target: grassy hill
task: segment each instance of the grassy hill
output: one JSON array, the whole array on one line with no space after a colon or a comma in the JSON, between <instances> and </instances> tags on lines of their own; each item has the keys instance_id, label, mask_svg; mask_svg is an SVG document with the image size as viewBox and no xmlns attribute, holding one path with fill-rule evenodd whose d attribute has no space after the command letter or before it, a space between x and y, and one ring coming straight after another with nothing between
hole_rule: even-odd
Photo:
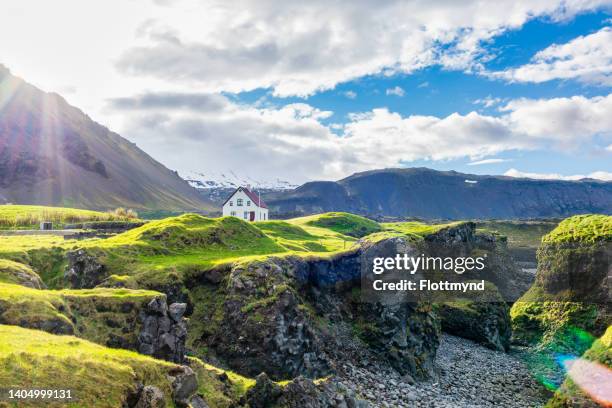
<instances>
[{"instance_id":1,"label":"grassy hill","mask_svg":"<svg viewBox=\"0 0 612 408\"><path fill-rule=\"evenodd\" d=\"M137 382L158 387L163 392L167 406L174 406L172 399L172 386L169 374L177 365L126 350L109 348L72 336L50 334L42 331L0 324L0 384L18 388L57 389L71 389L75 401L60 405L67 407L89 407L114 408L122 406L127 394L134 391ZM232 406L245 394L247 389L254 384L254 380L203 363L196 359L191 359L191 366L198 376L198 390L211 408L226 408ZM40 401L33 400L19 403L24 407L41 407ZM228 380L222 381L222 376L227 376Z\"/></svg>"}]
</instances>

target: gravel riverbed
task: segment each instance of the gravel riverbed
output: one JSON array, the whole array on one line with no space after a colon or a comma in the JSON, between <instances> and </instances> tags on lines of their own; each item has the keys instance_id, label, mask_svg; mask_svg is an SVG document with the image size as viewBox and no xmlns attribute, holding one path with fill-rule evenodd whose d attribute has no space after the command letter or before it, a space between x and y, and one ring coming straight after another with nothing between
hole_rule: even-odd
<instances>
[{"instance_id":1,"label":"gravel riverbed","mask_svg":"<svg viewBox=\"0 0 612 408\"><path fill-rule=\"evenodd\" d=\"M368 363L364 366L356 366L347 362L342 368L343 373L339 378L341 388L345 388L349 394L356 393L376 407L412 407L461 408L496 407L513 408L542 407L549 397L544 389L533 379L524 363L511 353L497 352L481 346L469 340L443 334L436 358L437 379L426 382L415 382L409 376L403 377L393 370Z\"/></svg>"}]
</instances>

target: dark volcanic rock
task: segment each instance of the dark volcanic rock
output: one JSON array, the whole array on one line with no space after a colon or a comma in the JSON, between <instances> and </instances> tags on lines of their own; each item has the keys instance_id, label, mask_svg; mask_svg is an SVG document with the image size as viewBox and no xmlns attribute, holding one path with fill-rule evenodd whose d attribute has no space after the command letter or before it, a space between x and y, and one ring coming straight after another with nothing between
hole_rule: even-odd
<instances>
[{"instance_id":1,"label":"dark volcanic rock","mask_svg":"<svg viewBox=\"0 0 612 408\"><path fill-rule=\"evenodd\" d=\"M133 408L163 408L166 406L163 392L158 388L154 386L144 386L140 393L139 398L137 402Z\"/></svg>"},{"instance_id":2,"label":"dark volcanic rock","mask_svg":"<svg viewBox=\"0 0 612 408\"><path fill-rule=\"evenodd\" d=\"M494 302L491 295L487 295L480 300L476 295L472 294L469 299L461 299L456 302L451 302L440 305L438 310L441 317L442 329L446 332L461 337L473 340L491 349L508 352L512 333L509 308L492 284L487 284L486 289L499 300Z\"/></svg>"},{"instance_id":3,"label":"dark volcanic rock","mask_svg":"<svg viewBox=\"0 0 612 408\"><path fill-rule=\"evenodd\" d=\"M142 323L142 330L138 337L138 349L140 353L177 363L183 363L185 359L185 344L187 332L187 326L186 321L179 312L185 310L185 304L178 305L172 304L168 308L165 298L162 297L153 299L140 313L140 319ZM171 318L168 313L168 309L173 310Z\"/></svg>"},{"instance_id":4,"label":"dark volcanic rock","mask_svg":"<svg viewBox=\"0 0 612 408\"><path fill-rule=\"evenodd\" d=\"M83 288L92 288L98 285L105 279L107 274L106 267L98 261L95 257L88 254L85 250L79 248L79 250L67 252L68 265L67 266L64 275L65 280L74 288L80 289Z\"/></svg>"},{"instance_id":5,"label":"dark volcanic rock","mask_svg":"<svg viewBox=\"0 0 612 408\"><path fill-rule=\"evenodd\" d=\"M294 190L265 194L264 198L273 214L311 214L332 211L345 211L357 214L373 216L416 217L428 219L494 219L560 217L584 213L599 213L610 214L612 210L612 183L588 179L577 181L535 180L531 179L465 174L452 171L437 171L425 168L373 170L355 174L337 182L309 182ZM466 179L475 182L467 184Z\"/></svg>"}]
</instances>

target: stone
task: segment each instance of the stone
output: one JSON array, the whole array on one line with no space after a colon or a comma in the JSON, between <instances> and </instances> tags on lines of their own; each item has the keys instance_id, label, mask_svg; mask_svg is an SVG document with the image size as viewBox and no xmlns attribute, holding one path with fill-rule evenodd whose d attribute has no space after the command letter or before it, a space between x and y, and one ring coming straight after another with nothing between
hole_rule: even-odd
<instances>
[{"instance_id":1,"label":"stone","mask_svg":"<svg viewBox=\"0 0 612 408\"><path fill-rule=\"evenodd\" d=\"M179 322L185 313L187 307L187 303L173 303L169 306L168 310L168 314L170 318L176 322Z\"/></svg>"},{"instance_id":2,"label":"stone","mask_svg":"<svg viewBox=\"0 0 612 408\"><path fill-rule=\"evenodd\" d=\"M275 403L282 392L282 390L280 386L272 381L265 373L262 373L257 376L255 385L248 390L246 398L250 407L255 408L265 408Z\"/></svg>"},{"instance_id":3,"label":"stone","mask_svg":"<svg viewBox=\"0 0 612 408\"><path fill-rule=\"evenodd\" d=\"M195 373L189 366L178 366L177 368L170 371L169 375L174 378L172 381L173 392L172 394L174 402L187 404L189 399L198 389L198 381Z\"/></svg>"},{"instance_id":4,"label":"stone","mask_svg":"<svg viewBox=\"0 0 612 408\"><path fill-rule=\"evenodd\" d=\"M98 262L97 258L88 254L85 250L80 249L75 251L70 251L66 253L68 264L64 273L64 278L72 288L93 288L102 282L107 276L106 267Z\"/></svg>"},{"instance_id":5,"label":"stone","mask_svg":"<svg viewBox=\"0 0 612 408\"><path fill-rule=\"evenodd\" d=\"M165 408L166 405L164 395L160 389L154 386L144 386L140 394L140 398L136 404L133 408Z\"/></svg>"}]
</instances>

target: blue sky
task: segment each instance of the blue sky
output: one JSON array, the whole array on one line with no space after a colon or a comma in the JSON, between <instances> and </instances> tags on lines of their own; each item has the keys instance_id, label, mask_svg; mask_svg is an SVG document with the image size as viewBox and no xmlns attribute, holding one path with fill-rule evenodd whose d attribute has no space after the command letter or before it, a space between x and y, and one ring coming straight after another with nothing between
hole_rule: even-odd
<instances>
[{"instance_id":1,"label":"blue sky","mask_svg":"<svg viewBox=\"0 0 612 408\"><path fill-rule=\"evenodd\" d=\"M475 101L497 98L504 100L523 98L541 99L582 95L590 97L608 95L611 89L607 86L584 84L570 80L553 80L540 83L513 83L459 70L450 70L435 65L409 74L367 76L340 84L334 88L308 97L293 97L285 98L273 97L271 89L260 89L235 95L238 100L244 103L253 103L259 100L272 105L305 102L319 109L333 111L333 115L325 123L348 123L350 113L367 111L383 106L404 116L421 115L447 116L455 112L466 114L475 110L484 114L495 116L500 114L497 109L501 103L488 107ZM577 37L591 34L610 24L610 13L601 11L579 15L568 21L556 22L547 17L537 18L527 23L519 29L508 31L496 37L485 47L495 55L484 65L488 70L499 71L525 64L539 51L554 44L563 44ZM612 171L612 157L588 145L578 146L568 152L553 152L546 150L525 151L515 150L494 155L506 162L477 165L469 165L470 159L443 160L439 161L427 160L403 161L402 166L415 167L423 166L443 170L451 170L479 174L502 174L512 166L531 173L587 174L600 170ZM385 92L398 86L405 92L402 97ZM597 141L605 148L606 142L602 139Z\"/></svg>"},{"instance_id":2,"label":"blue sky","mask_svg":"<svg viewBox=\"0 0 612 408\"><path fill-rule=\"evenodd\" d=\"M3 63L17 75L47 91L57 92L96 120L130 140L165 165L187 177L211 177L230 172L265 183L279 179L297 183L318 179L335 180L359 171L388 167L417 166L482 174L575 179L586 176L612 181L612 0L511 0L485 3L475 0L456 2L362 0L357 2L269 0L263 1L171 0L84 2L77 0L58 0L52 3L33 0L8 0L0 17L0 46Z\"/></svg>"}]
</instances>

